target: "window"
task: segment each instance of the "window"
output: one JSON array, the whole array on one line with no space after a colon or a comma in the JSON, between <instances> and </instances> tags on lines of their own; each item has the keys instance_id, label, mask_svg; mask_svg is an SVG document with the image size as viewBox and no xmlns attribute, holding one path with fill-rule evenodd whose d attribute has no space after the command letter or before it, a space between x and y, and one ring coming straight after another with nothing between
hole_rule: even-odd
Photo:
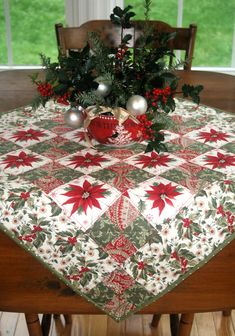
<instances>
[{"instance_id":1,"label":"window","mask_svg":"<svg viewBox=\"0 0 235 336\"><path fill-rule=\"evenodd\" d=\"M9 49L7 53L6 33L7 27L6 20L10 20L11 43L12 63L15 65L41 65L39 54L42 53L51 56L52 60L57 58L57 52L54 27L54 24L60 22L65 23L65 17L64 0L36 0L32 1L26 0L5 0L1 2L0 9L0 43L2 47L0 49L0 64L8 64ZM4 9L5 11L5 18L4 15Z\"/></svg>"},{"instance_id":2,"label":"window","mask_svg":"<svg viewBox=\"0 0 235 336\"><path fill-rule=\"evenodd\" d=\"M235 11L235 0L228 0L225 2L218 0L200 0L196 2L193 0L182 1L170 0L157 0L152 2L151 14L150 18L154 20L160 20L165 21L174 26L177 26L177 21L178 3L183 4L182 17L183 17L182 26L187 26L191 23L196 23L198 27L196 42L195 54L193 62L193 66L220 67L235 67L235 60L233 60L235 49L234 41L235 31L234 25ZM125 5L132 5L137 15L135 19L143 19L143 0L125 0Z\"/></svg>"},{"instance_id":3,"label":"window","mask_svg":"<svg viewBox=\"0 0 235 336\"><path fill-rule=\"evenodd\" d=\"M45 54L55 60L57 59L57 52L54 28L54 24L60 22L65 24L65 11L68 20L69 14L73 17L73 24L77 22L97 18L105 18L109 16L107 12L115 6L132 5L137 14L136 19L144 19L143 6L144 0L36 0L32 1L28 0L1 0L0 5L0 65L40 65L40 60L39 53ZM193 0L152 0L151 19L166 21L173 26L177 26L177 22L183 26L187 26L191 23L196 23L198 28L193 66L212 67L226 67L235 70L235 0L229 0L223 2L220 0L200 0L196 2ZM84 16L84 20L80 16Z\"/></svg>"}]
</instances>

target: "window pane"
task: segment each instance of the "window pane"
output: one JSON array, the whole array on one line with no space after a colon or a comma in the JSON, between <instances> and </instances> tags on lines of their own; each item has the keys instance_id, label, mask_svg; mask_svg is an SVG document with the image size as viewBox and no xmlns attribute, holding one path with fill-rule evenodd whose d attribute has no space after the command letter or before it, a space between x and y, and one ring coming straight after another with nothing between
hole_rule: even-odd
<instances>
[{"instance_id":1,"label":"window pane","mask_svg":"<svg viewBox=\"0 0 235 336\"><path fill-rule=\"evenodd\" d=\"M195 6L195 0L184 1L184 16L183 25L187 25L190 23L196 23L198 26L195 49L195 57L193 61L193 66L231 66L233 35L235 12L235 0L229 0L225 1L217 0L202 0L197 2Z\"/></svg>"},{"instance_id":2,"label":"window pane","mask_svg":"<svg viewBox=\"0 0 235 336\"><path fill-rule=\"evenodd\" d=\"M15 65L24 64L40 64L39 52L45 54L53 59L57 59L57 51L55 35L54 24L65 21L64 0L36 0L32 1L28 0L10 0L10 7L11 25L12 35L13 62Z\"/></svg>"},{"instance_id":3,"label":"window pane","mask_svg":"<svg viewBox=\"0 0 235 336\"><path fill-rule=\"evenodd\" d=\"M229 0L225 1L217 0L200 0L195 2L195 0L185 0L183 3L183 26L187 26L191 23L197 24L198 28L193 62L193 66L205 66L230 67L231 65L233 37L234 32L235 6L235 0ZM151 7L151 19L165 21L174 26L177 24L177 12L178 0L153 0ZM143 19L144 13L143 8L144 0L125 0L125 5L132 5L135 12L138 13L138 19Z\"/></svg>"},{"instance_id":4,"label":"window pane","mask_svg":"<svg viewBox=\"0 0 235 336\"><path fill-rule=\"evenodd\" d=\"M0 64L6 64L7 62L7 56L6 39L5 22L4 12L3 1L0 1L0 47Z\"/></svg>"},{"instance_id":5,"label":"window pane","mask_svg":"<svg viewBox=\"0 0 235 336\"><path fill-rule=\"evenodd\" d=\"M170 24L171 25L175 26L177 22L177 1L175 0L168 1L162 0L153 1L152 2L150 15L150 19L153 20L157 20L164 21ZM143 7L144 1L142 0L125 0L125 6L129 5L133 6L133 10L136 14L137 15L133 18L136 19L144 19L144 5Z\"/></svg>"}]
</instances>

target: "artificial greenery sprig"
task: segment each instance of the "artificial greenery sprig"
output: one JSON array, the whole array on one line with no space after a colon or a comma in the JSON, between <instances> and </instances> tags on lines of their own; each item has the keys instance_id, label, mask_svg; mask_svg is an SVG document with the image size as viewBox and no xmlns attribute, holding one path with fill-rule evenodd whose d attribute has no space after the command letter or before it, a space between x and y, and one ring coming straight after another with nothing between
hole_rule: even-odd
<instances>
[{"instance_id":1,"label":"artificial greenery sprig","mask_svg":"<svg viewBox=\"0 0 235 336\"><path fill-rule=\"evenodd\" d=\"M41 81L36 75L31 78L37 86L39 94L35 101L33 106L44 105L51 98L58 102L73 106L81 105L85 108L92 106L101 106L113 108L126 108L127 100L134 95L139 95L145 98L148 104L148 109L144 117L138 119L144 128L145 139L148 143L146 151L158 151L166 150L164 140L163 129L167 127L167 113L175 110L175 96L180 93L184 97L192 99L195 103L199 104L202 85L194 86L185 84L179 89L179 78L174 71L183 63L175 62L175 66L169 66L167 60L175 55L168 46L169 41L175 37L175 33L168 33L160 34L152 29L148 23L150 15L151 0L144 0L144 6L145 20L143 24L143 34L135 41L131 49L130 44L133 37L130 32L133 27L133 19L135 15L130 5L125 8L115 7L110 17L112 23L120 29L120 45L116 47L107 47L96 33L89 33L87 43L84 49L77 51L70 51L68 56L59 55L58 62L52 63L48 57L41 55L42 64L45 70L45 80ZM108 85L110 89L107 95L101 95L97 89L100 82Z\"/></svg>"}]
</instances>

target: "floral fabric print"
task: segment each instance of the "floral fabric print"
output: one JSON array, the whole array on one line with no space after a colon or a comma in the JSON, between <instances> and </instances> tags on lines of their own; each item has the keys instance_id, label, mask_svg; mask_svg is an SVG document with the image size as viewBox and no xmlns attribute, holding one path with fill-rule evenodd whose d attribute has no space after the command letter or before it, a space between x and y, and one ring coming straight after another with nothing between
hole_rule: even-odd
<instances>
[{"instance_id":1,"label":"floral fabric print","mask_svg":"<svg viewBox=\"0 0 235 336\"><path fill-rule=\"evenodd\" d=\"M0 116L0 228L27 250L41 260L70 287L116 320L124 319L160 297L179 283L206 262L235 237L235 181L234 116L206 106L197 107L188 101L178 99L175 112L171 113L172 128L164 132L168 153L145 153L141 143L122 148L106 147L98 144L90 149L88 133L84 129L74 130L64 124L63 114L66 109L51 102L34 112L28 107L18 109Z\"/></svg>"}]
</instances>

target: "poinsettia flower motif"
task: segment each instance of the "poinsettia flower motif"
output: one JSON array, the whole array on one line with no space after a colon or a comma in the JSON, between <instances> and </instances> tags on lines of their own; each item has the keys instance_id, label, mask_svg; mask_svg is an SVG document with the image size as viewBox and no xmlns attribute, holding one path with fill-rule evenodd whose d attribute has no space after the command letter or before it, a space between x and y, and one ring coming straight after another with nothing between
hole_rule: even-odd
<instances>
[{"instance_id":1,"label":"poinsettia flower motif","mask_svg":"<svg viewBox=\"0 0 235 336\"><path fill-rule=\"evenodd\" d=\"M138 164L143 164L142 168L151 167L155 168L158 166L168 166L168 162L172 159L169 158L169 155L159 155L159 154L155 152L151 152L150 156L146 155L139 155L137 159L136 160Z\"/></svg>"},{"instance_id":2,"label":"poinsettia flower motif","mask_svg":"<svg viewBox=\"0 0 235 336\"><path fill-rule=\"evenodd\" d=\"M206 161L206 165L212 165L212 169L221 168L225 168L228 166L235 166L235 155L226 155L222 153L218 152L217 155L218 156L208 155L204 160Z\"/></svg>"},{"instance_id":3,"label":"poinsettia flower motif","mask_svg":"<svg viewBox=\"0 0 235 336\"><path fill-rule=\"evenodd\" d=\"M206 132L202 131L200 132L198 138L204 140L204 143L209 142L225 141L229 141L226 139L230 136L229 135L223 132L218 131L214 129L210 129L210 132Z\"/></svg>"},{"instance_id":4,"label":"poinsettia flower motif","mask_svg":"<svg viewBox=\"0 0 235 336\"><path fill-rule=\"evenodd\" d=\"M166 203L171 206L173 207L174 206L172 200L175 200L175 197L182 194L178 191L177 190L177 186L170 185L172 184L170 183L166 184L160 183L159 185L155 186L151 186L152 190L146 190L148 199L153 201L152 209L154 208L158 208L159 210L159 214L160 216L162 212L165 207Z\"/></svg>"},{"instance_id":5,"label":"poinsettia flower motif","mask_svg":"<svg viewBox=\"0 0 235 336\"><path fill-rule=\"evenodd\" d=\"M32 166L32 163L41 160L32 154L28 154L23 151L22 151L17 155L10 155L12 154L7 155L6 159L2 161L2 164L6 164L6 167L4 168L14 168L14 167L18 168L21 166Z\"/></svg>"},{"instance_id":6,"label":"poinsettia flower motif","mask_svg":"<svg viewBox=\"0 0 235 336\"><path fill-rule=\"evenodd\" d=\"M74 155L70 160L69 166L70 165L75 165L74 169L75 168L80 167L87 167L85 168L92 166L101 166L100 163L103 162L107 161L107 159L98 154L93 155L89 153L84 154L86 155Z\"/></svg>"},{"instance_id":7,"label":"poinsettia flower motif","mask_svg":"<svg viewBox=\"0 0 235 336\"><path fill-rule=\"evenodd\" d=\"M18 131L10 138L14 138L17 141L21 141L36 140L40 141L40 137L44 137L45 136L45 132L43 131L35 130L31 128L25 131L23 130L20 131Z\"/></svg>"},{"instance_id":8,"label":"poinsettia flower motif","mask_svg":"<svg viewBox=\"0 0 235 336\"><path fill-rule=\"evenodd\" d=\"M101 209L100 204L97 199L104 198L105 192L106 194L107 189L103 188L103 184L99 185L92 185L89 181L85 180L82 187L77 185L69 184L69 191L68 191L62 195L66 196L70 198L62 204L64 205L69 204L73 204L73 207L70 216L72 216L78 209L82 209L87 215L87 211L88 207L90 208L95 207Z\"/></svg>"}]
</instances>

